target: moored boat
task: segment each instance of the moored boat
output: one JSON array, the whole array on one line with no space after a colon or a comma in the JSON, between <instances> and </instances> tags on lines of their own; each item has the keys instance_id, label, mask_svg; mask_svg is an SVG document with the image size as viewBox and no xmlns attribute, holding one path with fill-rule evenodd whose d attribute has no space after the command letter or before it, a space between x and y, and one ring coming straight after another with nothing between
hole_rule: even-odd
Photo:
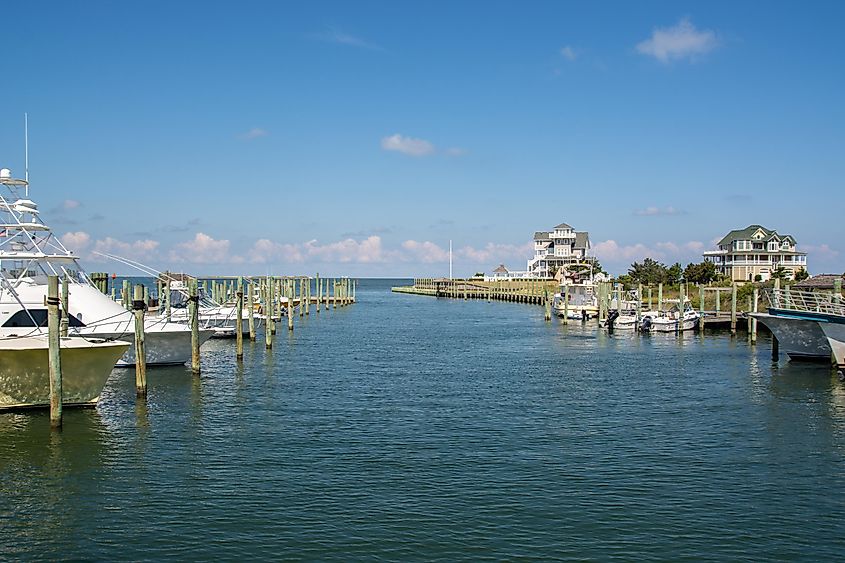
<instances>
[{"instance_id":1,"label":"moored boat","mask_svg":"<svg viewBox=\"0 0 845 563\"><path fill-rule=\"evenodd\" d=\"M68 250L41 219L37 204L29 198L29 184L27 180L15 179L6 167L0 170L0 183L5 189L0 195L0 229L3 235L0 239L0 336L29 336L46 333L46 309L47 277L52 274L68 281L68 317L70 334L92 338L125 340L130 346L117 365L134 365L134 315L96 289L80 265L78 257ZM148 365L185 364L191 357L191 330L186 325L149 317L145 321L145 339ZM200 343L211 337L213 330L200 331Z\"/></svg>"},{"instance_id":2,"label":"moored boat","mask_svg":"<svg viewBox=\"0 0 845 563\"><path fill-rule=\"evenodd\" d=\"M845 315L845 307L835 302L832 295L821 293L774 289L765 292L769 305L767 313L750 313L750 315L766 326L778 340L779 346L791 359L802 360L830 361L832 344L822 327L831 320Z\"/></svg>"},{"instance_id":3,"label":"moored boat","mask_svg":"<svg viewBox=\"0 0 845 563\"><path fill-rule=\"evenodd\" d=\"M0 338L0 409L49 406L50 401L49 366L49 351L47 337L42 335L11 338ZM60 338L60 353L62 369L62 403L67 406L82 405L92 405L97 402L115 363L128 348L129 344L125 342L94 341L76 338Z\"/></svg>"}]
</instances>

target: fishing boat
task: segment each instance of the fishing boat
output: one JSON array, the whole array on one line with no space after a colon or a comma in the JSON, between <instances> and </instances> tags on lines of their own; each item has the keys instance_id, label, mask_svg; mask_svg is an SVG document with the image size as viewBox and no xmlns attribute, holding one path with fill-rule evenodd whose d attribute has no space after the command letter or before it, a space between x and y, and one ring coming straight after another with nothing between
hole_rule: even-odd
<instances>
[{"instance_id":1,"label":"fishing boat","mask_svg":"<svg viewBox=\"0 0 845 563\"><path fill-rule=\"evenodd\" d=\"M231 302L219 303L206 294L203 287L198 288L199 298L198 323L202 329L213 331L213 336L217 338L230 338L236 336L237 326L237 303ZM183 280L176 279L169 282L171 307L170 318L173 322L185 323L189 322L187 305L189 296L189 289ZM241 311L242 317L242 334L249 335L249 321L250 311L248 306L243 306ZM253 326L257 329L264 320L264 315L252 310ZM250 291L251 287L248 283L245 291Z\"/></svg>"},{"instance_id":2,"label":"fishing boat","mask_svg":"<svg viewBox=\"0 0 845 563\"><path fill-rule=\"evenodd\" d=\"M50 403L49 360L49 349L47 335L0 338L0 409L40 407L48 407ZM128 350L129 343L121 341L90 340L77 337L60 338L60 353L62 372L62 401L65 406L82 406L96 404L116 361Z\"/></svg>"},{"instance_id":3,"label":"fishing boat","mask_svg":"<svg viewBox=\"0 0 845 563\"><path fill-rule=\"evenodd\" d=\"M791 359L801 360L830 361L831 353L835 354L834 345L838 325L845 319L845 306L833 294L779 289L772 289L763 293L769 305L766 313L750 313L750 315L766 326L778 340L779 346ZM833 334L833 341L828 333Z\"/></svg>"},{"instance_id":4,"label":"fishing boat","mask_svg":"<svg viewBox=\"0 0 845 563\"><path fill-rule=\"evenodd\" d=\"M64 246L41 219L37 205L29 196L29 183L27 179L15 179L8 168L1 168L0 173L0 251L0 336L31 336L46 333L46 310L47 276L56 275L68 283L67 309L70 335L109 340L122 340L131 344L117 363L121 366L135 365L134 332L134 315L96 289L79 263L79 258ZM165 319L149 317L145 321L146 360L148 365L165 365L182 364L191 359L191 329L184 324L169 322ZM211 337L213 330L200 331L200 343Z\"/></svg>"},{"instance_id":5,"label":"fishing boat","mask_svg":"<svg viewBox=\"0 0 845 563\"><path fill-rule=\"evenodd\" d=\"M673 303L669 309L663 310L645 311L640 314L639 330L643 332L664 333L674 333L698 329L701 317L700 313L693 308L689 299L685 297L681 307L680 300L666 300L667 303Z\"/></svg>"},{"instance_id":6,"label":"fishing boat","mask_svg":"<svg viewBox=\"0 0 845 563\"><path fill-rule=\"evenodd\" d=\"M588 263L570 265L570 269L562 272L561 278L560 291L553 296L552 307L555 315L575 320L585 320L595 317L598 313L598 301L596 291L596 280L592 273L592 264Z\"/></svg>"}]
</instances>

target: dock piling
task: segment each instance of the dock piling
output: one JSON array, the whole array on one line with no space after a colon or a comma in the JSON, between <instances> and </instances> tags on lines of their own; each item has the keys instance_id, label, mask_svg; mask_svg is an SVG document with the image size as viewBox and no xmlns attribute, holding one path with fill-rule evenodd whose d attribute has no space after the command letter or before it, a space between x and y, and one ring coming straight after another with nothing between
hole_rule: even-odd
<instances>
[{"instance_id":1,"label":"dock piling","mask_svg":"<svg viewBox=\"0 0 845 563\"><path fill-rule=\"evenodd\" d=\"M68 337L69 317L69 305L68 301L69 297L68 276L66 275L62 276L61 299L62 307L62 311L60 323L60 331L61 337Z\"/></svg>"},{"instance_id":2,"label":"dock piling","mask_svg":"<svg viewBox=\"0 0 845 563\"><path fill-rule=\"evenodd\" d=\"M239 277L237 281L236 306L236 359L241 361L243 358L243 316L244 294L243 278Z\"/></svg>"},{"instance_id":3,"label":"dock piling","mask_svg":"<svg viewBox=\"0 0 845 563\"><path fill-rule=\"evenodd\" d=\"M132 306L135 322L135 369L136 397L141 398L146 398L147 394L146 369L145 338L144 321L146 305L144 301L144 286L137 284L134 287Z\"/></svg>"},{"instance_id":4,"label":"dock piling","mask_svg":"<svg viewBox=\"0 0 845 563\"><path fill-rule=\"evenodd\" d=\"M198 376L201 371L199 347L200 349L199 334L199 300L197 279L189 281L189 297L188 302L191 331L191 344L192 352L191 363L192 373Z\"/></svg>"},{"instance_id":5,"label":"dock piling","mask_svg":"<svg viewBox=\"0 0 845 563\"><path fill-rule=\"evenodd\" d=\"M48 276L48 292L47 299L48 321L49 379L50 395L50 425L52 429L60 429L62 425L62 377L60 347L59 302L58 276Z\"/></svg>"}]
</instances>

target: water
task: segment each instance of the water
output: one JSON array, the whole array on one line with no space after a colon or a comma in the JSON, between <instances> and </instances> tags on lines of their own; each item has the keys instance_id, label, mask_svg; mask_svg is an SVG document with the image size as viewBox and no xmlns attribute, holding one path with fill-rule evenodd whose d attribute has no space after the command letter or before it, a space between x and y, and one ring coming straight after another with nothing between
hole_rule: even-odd
<instances>
[{"instance_id":1,"label":"water","mask_svg":"<svg viewBox=\"0 0 845 563\"><path fill-rule=\"evenodd\" d=\"M427 560L578 559L671 560L834 560L845 552L841 531L845 508L845 388L827 367L770 362L770 345L763 336L755 349L724 334L637 337L618 333L612 337L580 324L544 323L541 307L497 302L445 300L388 293L391 281L362 281L356 306L311 315L290 335L282 324L269 355L262 341L247 345L243 367L236 366L233 341L213 341L203 348L201 381L182 368L150 370L148 404L135 403L133 370L115 370L98 408L66 412L64 432L50 434L47 414L0 414L0 559L182 559Z\"/></svg>"}]
</instances>

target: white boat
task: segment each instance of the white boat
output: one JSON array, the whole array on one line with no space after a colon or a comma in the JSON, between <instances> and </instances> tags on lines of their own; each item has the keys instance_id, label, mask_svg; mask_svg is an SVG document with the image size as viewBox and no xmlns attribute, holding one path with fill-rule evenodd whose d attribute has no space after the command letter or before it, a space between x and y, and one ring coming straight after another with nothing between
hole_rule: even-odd
<instances>
[{"instance_id":1,"label":"white boat","mask_svg":"<svg viewBox=\"0 0 845 563\"><path fill-rule=\"evenodd\" d=\"M778 340L779 348L785 352L793 359L829 361L832 353L836 356L839 332L845 320L845 305L833 295L828 293L787 290L767 290L764 295L769 299L768 313L751 313L752 317L764 324ZM837 360L841 365L845 362Z\"/></svg>"},{"instance_id":2,"label":"white boat","mask_svg":"<svg viewBox=\"0 0 845 563\"><path fill-rule=\"evenodd\" d=\"M0 184L4 188L0 194L0 336L28 336L46 333L46 311L47 275L56 275L68 280L68 308L69 334L109 340L118 339L130 343L130 347L116 364L123 366L135 365L134 336L134 315L97 290L80 265L78 257L68 250L40 218L37 206L29 197L27 180L13 179L8 168L0 169ZM191 357L191 329L185 325L150 317L145 320L145 340L148 365L169 365L186 363ZM200 331L200 343L211 337L213 331Z\"/></svg>"},{"instance_id":3,"label":"white boat","mask_svg":"<svg viewBox=\"0 0 845 563\"><path fill-rule=\"evenodd\" d=\"M564 271L559 292L553 296L552 307L555 315L575 320L584 320L595 317L599 312L595 281L592 275L587 272L591 272L592 264L581 264L582 270L572 272Z\"/></svg>"},{"instance_id":4,"label":"white boat","mask_svg":"<svg viewBox=\"0 0 845 563\"><path fill-rule=\"evenodd\" d=\"M679 305L679 300L665 300L668 302L675 301L671 308L660 311L656 310L641 312L640 317L639 330L643 332L668 333L674 333L697 329L702 315L693 308L689 299L685 297L682 311Z\"/></svg>"},{"instance_id":5,"label":"white boat","mask_svg":"<svg viewBox=\"0 0 845 563\"><path fill-rule=\"evenodd\" d=\"M49 366L49 350L47 336L42 335L14 338L0 338L0 409L49 406L50 401ZM62 399L65 406L96 404L117 359L128 350L129 344L121 341L117 342L93 341L81 338L60 338L60 353L62 368Z\"/></svg>"},{"instance_id":6,"label":"white boat","mask_svg":"<svg viewBox=\"0 0 845 563\"><path fill-rule=\"evenodd\" d=\"M236 337L237 311L237 303L218 303L205 294L203 288L199 288L199 303L198 318L199 326L205 330L212 330L215 338ZM171 322L190 323L187 306L190 291L182 280L170 280ZM250 312L248 306L243 306L242 311L242 334L249 335L249 318ZM256 329L260 327L263 321L263 315L253 311L254 325ZM251 286L247 285L245 292L250 290ZM159 314L163 314L160 309Z\"/></svg>"}]
</instances>

